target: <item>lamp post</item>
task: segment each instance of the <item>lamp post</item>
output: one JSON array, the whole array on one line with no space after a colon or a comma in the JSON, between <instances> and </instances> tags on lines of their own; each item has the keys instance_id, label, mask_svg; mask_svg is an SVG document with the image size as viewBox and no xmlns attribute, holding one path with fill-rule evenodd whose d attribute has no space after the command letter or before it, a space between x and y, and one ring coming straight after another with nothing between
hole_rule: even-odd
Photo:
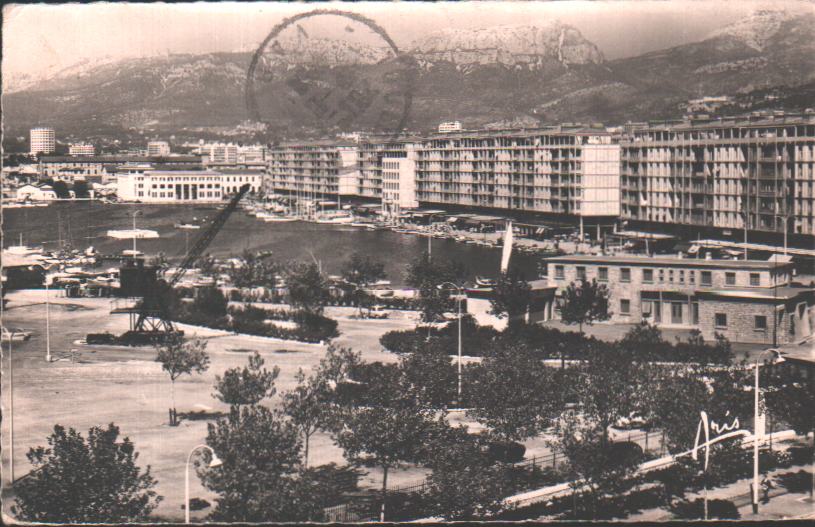
<instances>
[{"instance_id":1,"label":"lamp post","mask_svg":"<svg viewBox=\"0 0 815 527\"><path fill-rule=\"evenodd\" d=\"M756 359L755 365L754 388L754 427L753 450L754 457L753 464L752 506L754 515L758 513L758 507L759 465L759 446L760 440L758 431L759 411L759 370L762 356L766 353L772 353L775 357L775 363L780 363L784 361L780 354L779 350L771 348L763 351ZM763 428L760 436L764 435Z\"/></svg>"},{"instance_id":2,"label":"lamp post","mask_svg":"<svg viewBox=\"0 0 815 527\"><path fill-rule=\"evenodd\" d=\"M462 390L462 316L461 305L463 294L462 287L452 283L453 282L444 282L437 287L440 289L452 288L456 290L458 295L457 302L458 328L458 353L457 368L458 372L457 395L457 401L459 405L461 404Z\"/></svg>"},{"instance_id":3,"label":"lamp post","mask_svg":"<svg viewBox=\"0 0 815 527\"><path fill-rule=\"evenodd\" d=\"M222 465L222 461L218 457L213 449L207 445L201 444L194 447L190 452L187 459L185 473L185 523L190 524L190 507L189 484L189 467L192 456L194 452L201 448L209 450L212 455L212 459L208 466L211 468L215 468Z\"/></svg>"}]
</instances>

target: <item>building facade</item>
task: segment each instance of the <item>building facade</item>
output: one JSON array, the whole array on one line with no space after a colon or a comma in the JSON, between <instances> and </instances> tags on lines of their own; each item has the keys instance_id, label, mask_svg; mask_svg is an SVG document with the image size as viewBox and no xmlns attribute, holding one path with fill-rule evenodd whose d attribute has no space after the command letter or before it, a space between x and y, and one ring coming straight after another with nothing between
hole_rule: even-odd
<instances>
[{"instance_id":1,"label":"building facade","mask_svg":"<svg viewBox=\"0 0 815 527\"><path fill-rule=\"evenodd\" d=\"M416 172L416 151L414 145L407 145L406 150L406 157L383 157L382 162L382 209L386 216L397 217L404 211L418 207L416 196L415 178Z\"/></svg>"},{"instance_id":2,"label":"building facade","mask_svg":"<svg viewBox=\"0 0 815 527\"><path fill-rule=\"evenodd\" d=\"M94 145L90 144L71 144L69 147L69 156L91 156L95 155L95 149Z\"/></svg>"},{"instance_id":3,"label":"building facade","mask_svg":"<svg viewBox=\"0 0 815 527\"><path fill-rule=\"evenodd\" d=\"M792 286L792 264L750 260L717 260L668 257L572 255L547 259L547 277L550 285L556 287L559 295L568 286L581 280L597 280L610 290L611 322L636 324L644 319L661 327L698 328L706 339L713 339L718 332L734 342L751 342L771 345L800 340L810 335L815 319L815 289Z\"/></svg>"},{"instance_id":4,"label":"building facade","mask_svg":"<svg viewBox=\"0 0 815 527\"><path fill-rule=\"evenodd\" d=\"M55 150L55 132L53 128L45 127L38 127L30 130L30 155L45 154L52 154Z\"/></svg>"},{"instance_id":5,"label":"building facade","mask_svg":"<svg viewBox=\"0 0 815 527\"><path fill-rule=\"evenodd\" d=\"M147 156L169 156L171 152L170 146L168 142L164 141L150 141L147 145Z\"/></svg>"},{"instance_id":6,"label":"building facade","mask_svg":"<svg viewBox=\"0 0 815 527\"><path fill-rule=\"evenodd\" d=\"M418 151L416 172L417 198L421 203L485 208L578 217L615 217L619 215L619 191L620 147L615 136L603 129L553 127L545 129L521 131L480 131L442 134L426 139Z\"/></svg>"},{"instance_id":7,"label":"building facade","mask_svg":"<svg viewBox=\"0 0 815 527\"><path fill-rule=\"evenodd\" d=\"M42 184L27 184L19 187L16 191L16 199L22 201L51 201L57 199L56 193L50 185Z\"/></svg>"},{"instance_id":8,"label":"building facade","mask_svg":"<svg viewBox=\"0 0 815 527\"><path fill-rule=\"evenodd\" d=\"M204 144L199 147L199 152L202 156L203 163L206 165L211 164L234 164L238 162L238 146L233 144L214 143Z\"/></svg>"},{"instance_id":9,"label":"building facade","mask_svg":"<svg viewBox=\"0 0 815 527\"><path fill-rule=\"evenodd\" d=\"M355 183L357 176L357 151L354 145L329 141L298 144L285 144L270 149L268 153L266 176L264 187L267 194L280 193L306 200L315 200L340 195L344 193L352 195L358 192Z\"/></svg>"},{"instance_id":10,"label":"building facade","mask_svg":"<svg viewBox=\"0 0 815 527\"><path fill-rule=\"evenodd\" d=\"M83 156L79 157L65 156L42 156L39 161L39 174L41 178L47 178L69 182L77 180L88 180L106 183L114 181L119 168L132 164L194 169L201 167L201 159L195 156L154 157L138 156L101 155L103 156Z\"/></svg>"},{"instance_id":11,"label":"building facade","mask_svg":"<svg viewBox=\"0 0 815 527\"><path fill-rule=\"evenodd\" d=\"M447 122L443 122L439 124L438 128L438 132L441 133L457 132L462 130L462 126L461 122L457 121L449 121Z\"/></svg>"},{"instance_id":12,"label":"building facade","mask_svg":"<svg viewBox=\"0 0 815 527\"><path fill-rule=\"evenodd\" d=\"M261 174L239 176L204 170L191 171L187 170L154 170L149 167L132 166L119 173L117 180L117 196L124 201L136 201L146 203L213 202L219 202L235 192L245 183L249 183L255 193L259 190L261 182ZM237 182L244 179L247 181Z\"/></svg>"},{"instance_id":13,"label":"building facade","mask_svg":"<svg viewBox=\"0 0 815 527\"><path fill-rule=\"evenodd\" d=\"M815 234L815 114L789 115L778 112L774 114L754 114L749 116L650 124L633 128L622 144L621 191L621 218L649 227L664 228L688 227L697 231L714 229L727 236L737 230L779 234L785 232L808 236Z\"/></svg>"}]
</instances>

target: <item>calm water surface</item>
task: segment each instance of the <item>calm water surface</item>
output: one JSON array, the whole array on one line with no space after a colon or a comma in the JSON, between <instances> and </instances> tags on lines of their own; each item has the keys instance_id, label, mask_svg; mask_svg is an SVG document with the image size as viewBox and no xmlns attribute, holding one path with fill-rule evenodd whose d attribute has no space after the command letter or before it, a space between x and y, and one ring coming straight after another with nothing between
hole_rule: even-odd
<instances>
[{"instance_id":1,"label":"calm water surface","mask_svg":"<svg viewBox=\"0 0 815 527\"><path fill-rule=\"evenodd\" d=\"M3 246L16 245L22 232L24 245L42 246L47 250L57 249L61 240L81 250L91 244L103 253L117 253L132 247L132 240L120 240L108 237L105 233L110 229L128 229L132 227L132 212L139 211L136 227L158 231L160 239L137 239L137 249L149 255L163 252L171 259L183 257L188 242L190 246L202 230L180 230L173 226L178 223L212 218L219 208L214 206L132 205L108 205L92 202L66 202L35 208L3 209ZM396 285L402 284L407 263L427 249L428 238L388 231L370 231L349 226L318 224L302 222L266 223L237 209L209 247L208 252L217 257L237 256L244 250L270 250L278 261L317 259L327 273L338 274L345 260L354 252L370 255L384 262L389 279ZM495 277L500 263L500 250L459 243L449 240L432 239L432 257L463 262L471 278L475 276ZM518 266L530 279L536 276L537 257L523 254L513 254L512 266Z\"/></svg>"}]
</instances>

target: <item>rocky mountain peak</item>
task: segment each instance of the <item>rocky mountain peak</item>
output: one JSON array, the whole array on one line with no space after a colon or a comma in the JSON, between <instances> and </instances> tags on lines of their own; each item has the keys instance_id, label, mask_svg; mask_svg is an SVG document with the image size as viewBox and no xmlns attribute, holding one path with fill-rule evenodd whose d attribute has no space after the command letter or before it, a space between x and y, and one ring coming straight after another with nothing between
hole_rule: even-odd
<instances>
[{"instance_id":1,"label":"rocky mountain peak","mask_svg":"<svg viewBox=\"0 0 815 527\"><path fill-rule=\"evenodd\" d=\"M783 10L759 10L746 17L713 32L709 37L728 37L733 38L758 51L762 51L767 44L777 33L784 22L795 17L790 13Z\"/></svg>"},{"instance_id":2,"label":"rocky mountain peak","mask_svg":"<svg viewBox=\"0 0 815 527\"><path fill-rule=\"evenodd\" d=\"M556 61L564 66L583 64L599 64L604 62L603 54L596 45L584 38L578 29L554 20L539 25L519 26L499 26L477 29L443 29L415 42L411 51L420 63L428 67L439 62L448 62L460 67L482 64L496 63L511 67L526 67L533 70L544 62Z\"/></svg>"}]
</instances>

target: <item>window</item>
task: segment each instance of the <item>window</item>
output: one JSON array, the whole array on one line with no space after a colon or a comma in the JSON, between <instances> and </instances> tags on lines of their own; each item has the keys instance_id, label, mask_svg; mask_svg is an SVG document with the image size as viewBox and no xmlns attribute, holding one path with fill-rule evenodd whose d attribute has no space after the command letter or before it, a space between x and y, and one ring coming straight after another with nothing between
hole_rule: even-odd
<instances>
[{"instance_id":1,"label":"window","mask_svg":"<svg viewBox=\"0 0 815 527\"><path fill-rule=\"evenodd\" d=\"M750 273L750 285L753 286L760 286L761 282L759 273Z\"/></svg>"},{"instance_id":2,"label":"window","mask_svg":"<svg viewBox=\"0 0 815 527\"><path fill-rule=\"evenodd\" d=\"M688 273L688 278L689 284L695 284L695 271L691 270Z\"/></svg>"},{"instance_id":3,"label":"window","mask_svg":"<svg viewBox=\"0 0 815 527\"><path fill-rule=\"evenodd\" d=\"M631 280L631 269L629 268L622 268L621 271L621 282L630 282Z\"/></svg>"},{"instance_id":4,"label":"window","mask_svg":"<svg viewBox=\"0 0 815 527\"><path fill-rule=\"evenodd\" d=\"M620 302L620 314L625 315L631 314L630 313L630 300L626 299L621 299Z\"/></svg>"},{"instance_id":5,"label":"window","mask_svg":"<svg viewBox=\"0 0 815 527\"><path fill-rule=\"evenodd\" d=\"M701 285L704 286L711 286L712 284L712 273L709 271L702 271L701 274Z\"/></svg>"},{"instance_id":6,"label":"window","mask_svg":"<svg viewBox=\"0 0 815 527\"><path fill-rule=\"evenodd\" d=\"M599 280L602 281L608 281L608 268L606 267L600 267L599 270Z\"/></svg>"},{"instance_id":7,"label":"window","mask_svg":"<svg viewBox=\"0 0 815 527\"><path fill-rule=\"evenodd\" d=\"M586 278L586 268L583 266L578 266L576 269L577 278L583 280L587 279Z\"/></svg>"},{"instance_id":8,"label":"window","mask_svg":"<svg viewBox=\"0 0 815 527\"><path fill-rule=\"evenodd\" d=\"M642 316L643 318L647 318L651 316L652 314L652 302L648 301L644 301L642 304Z\"/></svg>"},{"instance_id":9,"label":"window","mask_svg":"<svg viewBox=\"0 0 815 527\"><path fill-rule=\"evenodd\" d=\"M756 315L754 318L754 330L764 332L767 330L767 317L763 315Z\"/></svg>"},{"instance_id":10,"label":"window","mask_svg":"<svg viewBox=\"0 0 815 527\"><path fill-rule=\"evenodd\" d=\"M726 285L727 285L731 286L736 285L736 273L734 272L726 272L725 276L726 278Z\"/></svg>"},{"instance_id":11,"label":"window","mask_svg":"<svg viewBox=\"0 0 815 527\"><path fill-rule=\"evenodd\" d=\"M653 283L654 278L652 269L644 269L643 272L643 282L649 283Z\"/></svg>"},{"instance_id":12,"label":"window","mask_svg":"<svg viewBox=\"0 0 815 527\"><path fill-rule=\"evenodd\" d=\"M679 302L671 302L671 322L674 324L682 324L683 320L683 303Z\"/></svg>"},{"instance_id":13,"label":"window","mask_svg":"<svg viewBox=\"0 0 815 527\"><path fill-rule=\"evenodd\" d=\"M674 270L669 270L669 282L672 283L674 282Z\"/></svg>"},{"instance_id":14,"label":"window","mask_svg":"<svg viewBox=\"0 0 815 527\"><path fill-rule=\"evenodd\" d=\"M564 266L562 265L556 265L555 268L555 278L558 279L564 279Z\"/></svg>"},{"instance_id":15,"label":"window","mask_svg":"<svg viewBox=\"0 0 815 527\"><path fill-rule=\"evenodd\" d=\"M727 315L723 313L716 313L715 316L715 327L718 328L727 328Z\"/></svg>"},{"instance_id":16,"label":"window","mask_svg":"<svg viewBox=\"0 0 815 527\"><path fill-rule=\"evenodd\" d=\"M664 282L664 271L665 270L661 269L658 271L658 275L659 281L660 283Z\"/></svg>"},{"instance_id":17,"label":"window","mask_svg":"<svg viewBox=\"0 0 815 527\"><path fill-rule=\"evenodd\" d=\"M685 282L685 272L684 270L680 270L679 273L679 282L680 284L684 284Z\"/></svg>"}]
</instances>

